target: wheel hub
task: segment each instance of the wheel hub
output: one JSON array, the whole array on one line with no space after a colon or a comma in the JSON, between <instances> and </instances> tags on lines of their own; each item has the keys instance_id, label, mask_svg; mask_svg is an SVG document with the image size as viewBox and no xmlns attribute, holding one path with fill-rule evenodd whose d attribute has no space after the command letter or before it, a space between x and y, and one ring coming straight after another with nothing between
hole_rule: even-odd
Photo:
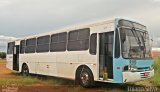
<instances>
[{"instance_id":1,"label":"wheel hub","mask_svg":"<svg viewBox=\"0 0 160 92\"><path fill-rule=\"evenodd\" d=\"M82 72L81 76L80 77L83 83L83 84L87 84L89 80L89 76L86 72Z\"/></svg>"}]
</instances>

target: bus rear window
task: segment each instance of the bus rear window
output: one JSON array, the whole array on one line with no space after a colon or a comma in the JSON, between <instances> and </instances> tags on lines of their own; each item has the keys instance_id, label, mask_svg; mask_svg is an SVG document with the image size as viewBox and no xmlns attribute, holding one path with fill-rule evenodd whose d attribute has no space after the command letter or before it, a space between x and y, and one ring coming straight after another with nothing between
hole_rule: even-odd
<instances>
[{"instance_id":1,"label":"bus rear window","mask_svg":"<svg viewBox=\"0 0 160 92\"><path fill-rule=\"evenodd\" d=\"M7 54L13 54L13 48L15 44L15 42L10 42L9 44L8 42Z\"/></svg>"}]
</instances>

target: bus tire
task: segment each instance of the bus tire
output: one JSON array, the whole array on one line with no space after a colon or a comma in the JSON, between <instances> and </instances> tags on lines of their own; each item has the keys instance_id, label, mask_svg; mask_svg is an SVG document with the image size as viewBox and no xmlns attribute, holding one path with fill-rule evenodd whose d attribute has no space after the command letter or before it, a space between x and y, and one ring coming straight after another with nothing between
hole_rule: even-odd
<instances>
[{"instance_id":1,"label":"bus tire","mask_svg":"<svg viewBox=\"0 0 160 92\"><path fill-rule=\"evenodd\" d=\"M24 64L22 67L22 75L24 75L28 76L29 74L29 69L27 65L28 64Z\"/></svg>"},{"instance_id":2,"label":"bus tire","mask_svg":"<svg viewBox=\"0 0 160 92\"><path fill-rule=\"evenodd\" d=\"M81 86L85 88L92 87L94 84L94 80L93 75L91 71L91 70L86 67L82 67L80 71L78 73L78 77L79 75L78 79Z\"/></svg>"}]
</instances>

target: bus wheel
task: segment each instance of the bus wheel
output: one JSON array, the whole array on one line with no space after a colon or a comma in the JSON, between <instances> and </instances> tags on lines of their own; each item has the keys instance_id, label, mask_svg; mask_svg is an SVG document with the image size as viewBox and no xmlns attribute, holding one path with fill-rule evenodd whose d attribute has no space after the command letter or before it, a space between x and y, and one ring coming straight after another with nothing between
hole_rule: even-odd
<instances>
[{"instance_id":1,"label":"bus wheel","mask_svg":"<svg viewBox=\"0 0 160 92\"><path fill-rule=\"evenodd\" d=\"M83 67L81 71L79 73L79 81L81 86L87 88L88 87L92 87L94 83L94 81L92 73L88 68Z\"/></svg>"},{"instance_id":2,"label":"bus wheel","mask_svg":"<svg viewBox=\"0 0 160 92\"><path fill-rule=\"evenodd\" d=\"M27 65L25 63L22 67L22 74L28 76L29 74L29 70Z\"/></svg>"}]
</instances>

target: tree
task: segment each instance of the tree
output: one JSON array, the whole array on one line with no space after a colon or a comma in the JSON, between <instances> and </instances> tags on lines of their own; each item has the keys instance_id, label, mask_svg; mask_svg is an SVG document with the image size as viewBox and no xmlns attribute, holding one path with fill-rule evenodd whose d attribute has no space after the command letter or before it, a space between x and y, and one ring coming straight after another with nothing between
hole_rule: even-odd
<instances>
[{"instance_id":1,"label":"tree","mask_svg":"<svg viewBox=\"0 0 160 92\"><path fill-rule=\"evenodd\" d=\"M0 58L5 59L6 57L6 53L4 52L0 52Z\"/></svg>"}]
</instances>

